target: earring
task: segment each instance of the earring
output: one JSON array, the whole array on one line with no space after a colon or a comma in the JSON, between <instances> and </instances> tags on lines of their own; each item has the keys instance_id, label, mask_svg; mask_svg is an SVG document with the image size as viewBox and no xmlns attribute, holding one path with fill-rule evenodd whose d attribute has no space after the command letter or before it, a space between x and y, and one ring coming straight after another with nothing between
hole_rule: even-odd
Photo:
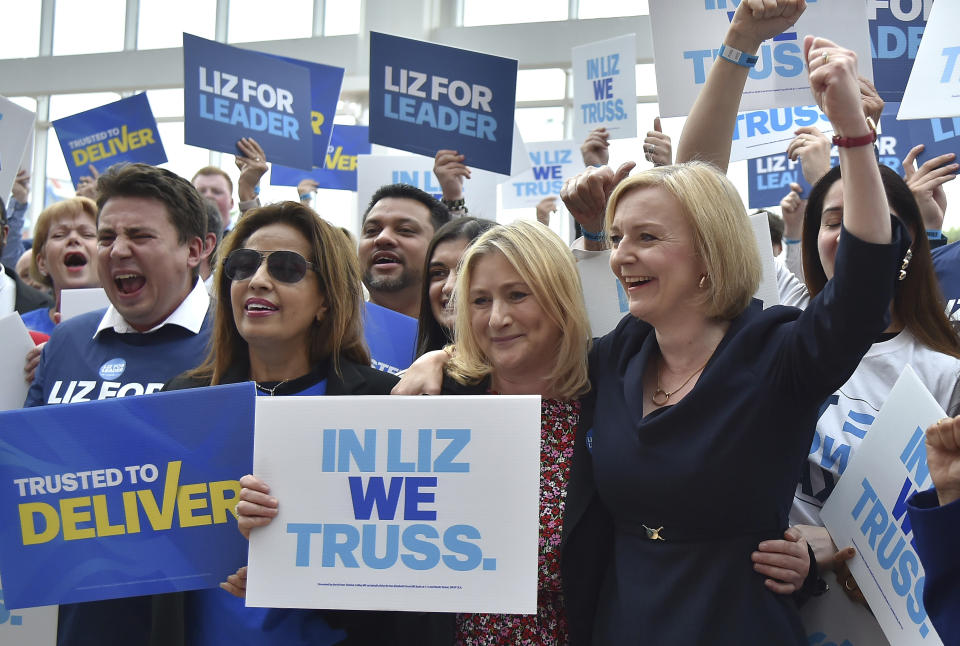
<instances>
[{"instance_id":1,"label":"earring","mask_svg":"<svg viewBox=\"0 0 960 646\"><path fill-rule=\"evenodd\" d=\"M700 289L704 289L707 278L706 274L702 275L701 276L698 285Z\"/></svg>"},{"instance_id":2,"label":"earring","mask_svg":"<svg viewBox=\"0 0 960 646\"><path fill-rule=\"evenodd\" d=\"M910 262L912 258L912 250L908 249L903 259L899 273L898 278L899 281L903 281L907 275L907 270Z\"/></svg>"}]
</instances>

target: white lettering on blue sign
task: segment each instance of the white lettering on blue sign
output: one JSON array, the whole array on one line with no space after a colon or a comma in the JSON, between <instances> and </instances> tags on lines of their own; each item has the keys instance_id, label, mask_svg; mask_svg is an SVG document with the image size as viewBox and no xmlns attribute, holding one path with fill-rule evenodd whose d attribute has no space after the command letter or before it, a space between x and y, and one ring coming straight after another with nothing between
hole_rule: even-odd
<instances>
[{"instance_id":1,"label":"white lettering on blue sign","mask_svg":"<svg viewBox=\"0 0 960 646\"><path fill-rule=\"evenodd\" d=\"M124 358L114 358L104 363L99 369L98 373L102 379L107 380L117 379L125 372L126 362Z\"/></svg>"}]
</instances>

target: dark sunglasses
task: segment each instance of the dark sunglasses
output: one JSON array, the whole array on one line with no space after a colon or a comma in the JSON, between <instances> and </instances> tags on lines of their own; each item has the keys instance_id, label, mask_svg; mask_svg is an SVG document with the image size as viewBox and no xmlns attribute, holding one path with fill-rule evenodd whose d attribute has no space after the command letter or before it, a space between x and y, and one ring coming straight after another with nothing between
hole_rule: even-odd
<instances>
[{"instance_id":1,"label":"dark sunglasses","mask_svg":"<svg viewBox=\"0 0 960 646\"><path fill-rule=\"evenodd\" d=\"M268 274L273 278L283 283L296 283L304 278L308 268L315 271L316 267L297 252L285 250L260 252L252 249L236 249L230 253L224 262L224 272L227 278L232 281L239 281L246 280L252 277L266 258Z\"/></svg>"}]
</instances>

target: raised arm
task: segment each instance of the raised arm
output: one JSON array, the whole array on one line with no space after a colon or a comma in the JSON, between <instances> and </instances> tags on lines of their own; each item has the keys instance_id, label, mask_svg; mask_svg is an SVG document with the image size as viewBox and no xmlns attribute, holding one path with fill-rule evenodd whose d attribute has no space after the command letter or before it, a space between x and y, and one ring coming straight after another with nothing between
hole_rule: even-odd
<instances>
[{"instance_id":1,"label":"raised arm","mask_svg":"<svg viewBox=\"0 0 960 646\"><path fill-rule=\"evenodd\" d=\"M740 101L750 68L718 56L711 66L704 85L692 107L677 147L676 162L681 163L696 159L711 162L725 172L728 166L731 146ZM793 25L806 8L805 0L743 0L735 13L723 42L724 47L735 49L749 55L755 55L764 41L781 33Z\"/></svg>"},{"instance_id":2,"label":"raised arm","mask_svg":"<svg viewBox=\"0 0 960 646\"><path fill-rule=\"evenodd\" d=\"M823 38L807 36L804 41L804 51L809 73L811 89L817 102L834 127L836 136L847 142L838 144L843 180L843 222L845 230L864 241L872 243L889 243L891 238L890 212L871 140L861 139L870 133L870 127L863 116L856 54Z\"/></svg>"}]
</instances>

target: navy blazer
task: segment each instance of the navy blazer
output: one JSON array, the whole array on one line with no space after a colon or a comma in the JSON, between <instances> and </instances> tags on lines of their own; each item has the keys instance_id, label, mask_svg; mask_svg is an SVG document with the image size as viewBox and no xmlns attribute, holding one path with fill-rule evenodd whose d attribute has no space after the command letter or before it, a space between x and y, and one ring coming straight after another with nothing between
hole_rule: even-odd
<instances>
[{"instance_id":1,"label":"navy blazer","mask_svg":"<svg viewBox=\"0 0 960 646\"><path fill-rule=\"evenodd\" d=\"M805 644L805 638L792 598L768 592L749 557L761 540L782 537L801 464L809 449L821 403L847 380L886 324L900 262L910 239L895 219L893 244L872 245L843 232L836 260L836 276L805 311L779 306L763 310L757 300L733 321L692 390L678 403L643 416L643 374L659 352L654 328L646 323L627 316L614 331L597 341L590 355L591 378L596 392L592 457L596 490L614 520L613 540L607 546L612 559L604 573L582 571L578 583L582 599L598 599L592 629L594 644ZM567 603L571 616L586 617L589 609L572 607L579 601L571 597ZM569 558L596 559L596 555L571 554ZM567 494L580 498L589 494L572 490Z\"/></svg>"}]
</instances>

